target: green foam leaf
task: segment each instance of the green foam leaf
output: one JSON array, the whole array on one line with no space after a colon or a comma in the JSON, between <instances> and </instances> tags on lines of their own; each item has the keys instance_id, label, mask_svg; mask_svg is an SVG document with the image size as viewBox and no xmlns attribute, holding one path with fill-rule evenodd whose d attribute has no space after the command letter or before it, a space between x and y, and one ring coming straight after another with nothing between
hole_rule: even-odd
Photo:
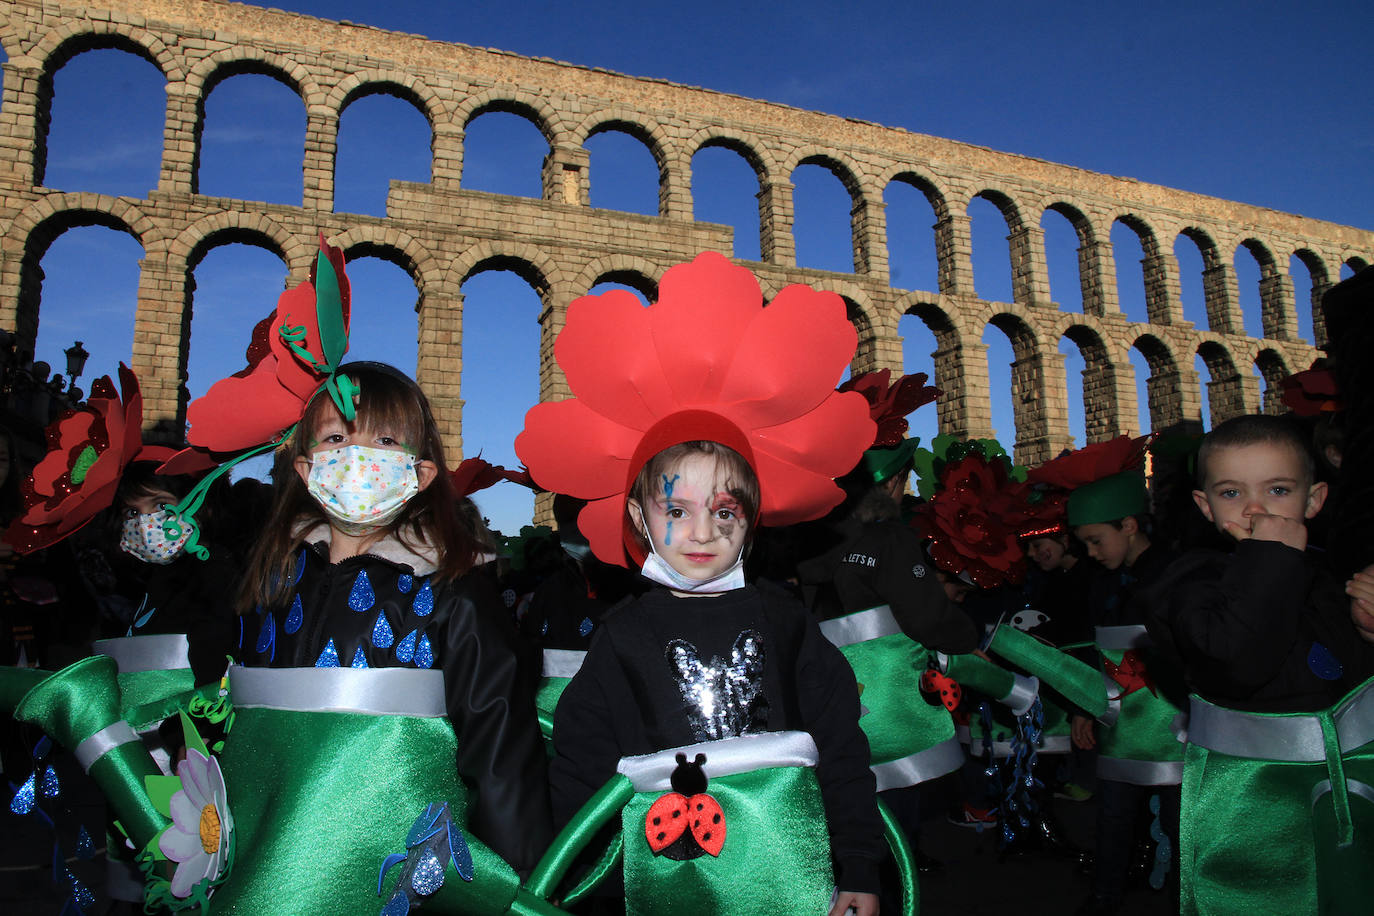
<instances>
[{"instance_id":1,"label":"green foam leaf","mask_svg":"<svg viewBox=\"0 0 1374 916\"><path fill-rule=\"evenodd\" d=\"M185 744L188 749L194 749L206 757L210 756L208 749L191 719L183 709L179 714L185 737Z\"/></svg>"},{"instance_id":2,"label":"green foam leaf","mask_svg":"<svg viewBox=\"0 0 1374 916\"><path fill-rule=\"evenodd\" d=\"M181 781L178 777L159 774L145 776L145 790L155 809L166 817L171 818L170 805L171 797L183 787Z\"/></svg>"},{"instance_id":3,"label":"green foam leaf","mask_svg":"<svg viewBox=\"0 0 1374 916\"><path fill-rule=\"evenodd\" d=\"M348 339L343 314L342 297L337 275L324 250L317 253L315 284L316 312L321 341L321 350L327 370L331 372L338 367L347 349Z\"/></svg>"},{"instance_id":4,"label":"green foam leaf","mask_svg":"<svg viewBox=\"0 0 1374 916\"><path fill-rule=\"evenodd\" d=\"M79 486L83 483L90 469L99 457L99 453L92 446L87 445L78 455L71 469L70 476L72 483Z\"/></svg>"}]
</instances>

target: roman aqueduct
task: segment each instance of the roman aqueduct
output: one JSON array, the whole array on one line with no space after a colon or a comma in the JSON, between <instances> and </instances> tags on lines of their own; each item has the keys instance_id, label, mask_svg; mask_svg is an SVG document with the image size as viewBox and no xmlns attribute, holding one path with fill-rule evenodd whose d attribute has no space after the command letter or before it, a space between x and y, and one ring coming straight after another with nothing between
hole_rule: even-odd
<instances>
[{"instance_id":1,"label":"roman aqueduct","mask_svg":"<svg viewBox=\"0 0 1374 916\"><path fill-rule=\"evenodd\" d=\"M731 228L693 220L692 157L704 147L722 146L742 154L756 174L761 262L749 263L768 295L798 281L843 295L862 339L854 370L903 366L899 319L914 314L934 333L940 428L957 434L986 435L992 426L984 330L990 323L1008 334L1013 346L1012 384L1018 460L1041 461L1070 443L1063 337L1077 345L1084 359L1084 411L1089 441L1136 427L1135 349L1149 362L1148 402L1154 429L1174 428L1274 404L1277 379L1310 363L1317 351L1297 336L1299 309L1313 310L1314 343L1324 342L1317 302L1345 265L1359 269L1374 257L1374 233L862 122L694 88L214 0L106 0L98 6L11 0L0 11L0 42L6 55L0 125L0 322L32 348L41 311L41 259L53 240L73 226L102 224L131 234L143 248L132 360L142 380L147 421L173 429L186 408L179 394L189 347L192 271L208 250L227 241L251 240L280 254L296 280L306 276L319 229L353 257L380 256L406 269L418 289L419 379L431 395L451 446L461 452L462 285L469 276L496 267L520 273L541 297L541 397L566 396L551 348L569 303L602 280L626 283L650 294L665 268L708 248L732 254ZM77 53L96 48L120 48L152 62L165 77L167 100L159 185L142 200L43 186L54 74ZM245 72L268 74L298 92L307 113L303 204L289 206L201 195L196 186L205 98L223 79ZM335 159L341 113L358 98L380 92L408 100L431 126L432 174L428 183L392 182L385 218L334 212ZM539 200L472 191L463 182L465 128L488 111L516 112L536 123L548 144ZM796 267L792 172L819 163L841 180L851 199L853 271L836 273ZM642 216L589 207L588 138L608 129L630 133L650 148L659 172L657 216ZM919 189L936 214L937 290L901 290L890 285L884 191L894 181ZM978 196L998 206L1009 228L1013 302L984 301L973 292L969 202ZM1064 311L1051 299L1041 217L1049 209L1067 217L1077 234L1082 313ZM1111 228L1121 221L1140 238L1148 322L1131 322L1122 312L1115 287ZM1182 234L1202 251L1207 327L1184 321L1174 244ZM1263 338L1245 336L1232 257L1241 245L1259 262ZM1287 268L1295 255L1311 273L1311 289L1295 290ZM1193 363L1199 355L1211 375L1204 405ZM1254 367L1268 384L1264 406Z\"/></svg>"}]
</instances>

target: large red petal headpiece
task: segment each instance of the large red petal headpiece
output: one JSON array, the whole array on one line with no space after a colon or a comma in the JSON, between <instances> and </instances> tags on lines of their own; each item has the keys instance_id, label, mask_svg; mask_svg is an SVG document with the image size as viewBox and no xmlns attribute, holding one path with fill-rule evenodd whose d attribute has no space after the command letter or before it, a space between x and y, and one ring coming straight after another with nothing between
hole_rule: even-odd
<instances>
[{"instance_id":1,"label":"large red petal headpiece","mask_svg":"<svg viewBox=\"0 0 1374 916\"><path fill-rule=\"evenodd\" d=\"M554 352L575 397L532 407L514 447L539 486L589 501L577 522L599 559L624 566L639 550L625 528L627 492L640 468L658 452L682 441L715 439L739 452L757 472L761 489L760 523L782 525L819 517L843 499L832 479L849 471L873 440L874 426L864 397L833 388L854 352L858 338L839 296L796 285L783 289L766 308L754 276L716 253L706 253L668 270L661 280L659 301L646 309L628 292L614 291L573 301Z\"/></svg>"},{"instance_id":2,"label":"large red petal headpiece","mask_svg":"<svg viewBox=\"0 0 1374 916\"><path fill-rule=\"evenodd\" d=\"M1092 444L1049 461L1028 471L1027 478L1031 483L1041 483L1067 490L1072 490L1115 474L1143 466L1146 449L1150 436L1144 436L1133 439L1127 436L1120 436L1113 439Z\"/></svg>"}]
</instances>

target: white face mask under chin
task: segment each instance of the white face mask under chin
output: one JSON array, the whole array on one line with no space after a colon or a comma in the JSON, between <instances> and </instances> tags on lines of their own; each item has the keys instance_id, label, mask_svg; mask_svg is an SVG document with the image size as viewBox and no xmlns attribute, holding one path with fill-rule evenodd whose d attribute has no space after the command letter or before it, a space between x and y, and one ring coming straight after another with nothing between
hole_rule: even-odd
<instances>
[{"instance_id":1,"label":"white face mask under chin","mask_svg":"<svg viewBox=\"0 0 1374 916\"><path fill-rule=\"evenodd\" d=\"M675 569L658 554L651 536L646 535L651 550L641 570L645 578L677 592L699 595L717 594L744 587L743 560L744 546L732 565L717 575L707 579L696 579L686 576ZM641 521L647 534L648 527L641 511Z\"/></svg>"}]
</instances>

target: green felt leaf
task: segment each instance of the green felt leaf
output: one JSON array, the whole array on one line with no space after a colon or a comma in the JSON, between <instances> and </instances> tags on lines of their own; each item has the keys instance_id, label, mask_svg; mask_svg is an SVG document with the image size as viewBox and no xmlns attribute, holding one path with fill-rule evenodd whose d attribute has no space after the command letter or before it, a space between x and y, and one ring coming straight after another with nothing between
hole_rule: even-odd
<instances>
[{"instance_id":1,"label":"green felt leaf","mask_svg":"<svg viewBox=\"0 0 1374 916\"><path fill-rule=\"evenodd\" d=\"M182 782L178 777L159 774L145 776L145 790L155 809L166 817L171 818L170 805L171 796L182 789Z\"/></svg>"},{"instance_id":2,"label":"green felt leaf","mask_svg":"<svg viewBox=\"0 0 1374 916\"><path fill-rule=\"evenodd\" d=\"M195 749L207 758L211 755L191 719L183 709L179 714L185 737L185 744L188 749Z\"/></svg>"},{"instance_id":3,"label":"green felt leaf","mask_svg":"<svg viewBox=\"0 0 1374 916\"><path fill-rule=\"evenodd\" d=\"M315 292L317 319L321 341L321 351L327 371L331 372L338 367L348 347L347 331L343 314L342 296L337 275L325 251L321 250L317 255Z\"/></svg>"},{"instance_id":4,"label":"green felt leaf","mask_svg":"<svg viewBox=\"0 0 1374 916\"><path fill-rule=\"evenodd\" d=\"M91 446L87 445L79 454L73 464L70 474L70 478L73 484L80 486L84 481L90 469L99 457L99 453Z\"/></svg>"}]
</instances>

